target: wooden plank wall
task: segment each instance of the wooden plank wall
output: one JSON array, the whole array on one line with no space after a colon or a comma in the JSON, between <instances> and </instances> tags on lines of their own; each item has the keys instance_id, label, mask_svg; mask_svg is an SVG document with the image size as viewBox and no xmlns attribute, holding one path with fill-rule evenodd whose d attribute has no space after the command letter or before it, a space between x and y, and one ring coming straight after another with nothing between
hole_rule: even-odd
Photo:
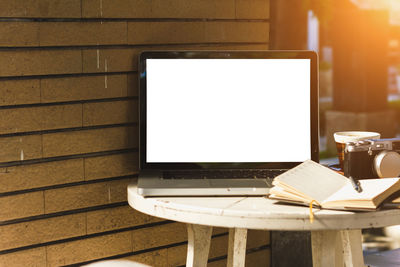
<instances>
[{"instance_id":1,"label":"wooden plank wall","mask_svg":"<svg viewBox=\"0 0 400 267\"><path fill-rule=\"evenodd\" d=\"M242 49L261 50L268 49L269 31L269 0L26 0L0 0L0 266L67 266L111 258L126 258L158 266L177 266L185 264L187 234L184 225L153 218L136 212L126 204L126 187L137 175L138 156L137 109L137 56L140 50L163 49ZM248 252L248 266L269 266L269 233L249 232ZM225 263L227 236L227 229L215 229L210 256L210 266L221 266Z\"/></svg>"}]
</instances>

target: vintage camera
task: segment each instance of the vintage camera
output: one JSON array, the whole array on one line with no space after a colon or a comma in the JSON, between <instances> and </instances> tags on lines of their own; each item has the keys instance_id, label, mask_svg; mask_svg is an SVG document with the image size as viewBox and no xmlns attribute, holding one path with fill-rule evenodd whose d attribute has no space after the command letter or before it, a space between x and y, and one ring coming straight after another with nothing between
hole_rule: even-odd
<instances>
[{"instance_id":1,"label":"vintage camera","mask_svg":"<svg viewBox=\"0 0 400 267\"><path fill-rule=\"evenodd\" d=\"M391 139L372 139L346 143L344 154L344 176L351 177L358 179L378 178L389 177L398 177L400 174L400 138L393 138Z\"/></svg>"}]
</instances>

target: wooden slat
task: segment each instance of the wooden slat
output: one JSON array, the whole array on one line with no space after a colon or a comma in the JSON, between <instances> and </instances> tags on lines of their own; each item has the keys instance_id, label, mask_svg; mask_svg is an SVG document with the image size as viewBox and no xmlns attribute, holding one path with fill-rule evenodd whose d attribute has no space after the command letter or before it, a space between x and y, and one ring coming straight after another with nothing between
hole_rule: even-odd
<instances>
[{"instance_id":1,"label":"wooden slat","mask_svg":"<svg viewBox=\"0 0 400 267\"><path fill-rule=\"evenodd\" d=\"M83 262L99 258L127 253L132 251L131 231L127 231L125 232L117 233L75 241L63 243L63 244L47 246L47 266L58 266Z\"/></svg>"},{"instance_id":2,"label":"wooden slat","mask_svg":"<svg viewBox=\"0 0 400 267\"><path fill-rule=\"evenodd\" d=\"M56 240L84 235L86 231L85 214L80 214L68 215L41 220L31 221L15 224L0 226L0 236L2 237L0 240L0 250L4 250L37 244Z\"/></svg>"},{"instance_id":3,"label":"wooden slat","mask_svg":"<svg viewBox=\"0 0 400 267\"><path fill-rule=\"evenodd\" d=\"M45 267L46 265L46 248L44 247L38 247L40 248L29 249L17 252L6 254L0 255L0 266L8 266L21 267L30 266Z\"/></svg>"},{"instance_id":4,"label":"wooden slat","mask_svg":"<svg viewBox=\"0 0 400 267\"><path fill-rule=\"evenodd\" d=\"M117 49L115 48L111 48L107 49L86 49L82 51L83 69L83 73L113 72L136 71L137 69L137 57L140 52L140 49L124 48Z\"/></svg>"},{"instance_id":5,"label":"wooden slat","mask_svg":"<svg viewBox=\"0 0 400 267\"><path fill-rule=\"evenodd\" d=\"M22 194L0 197L0 221L4 221L22 218L32 216L40 215L44 214L44 201L43 192L39 191L40 192L34 192Z\"/></svg>"},{"instance_id":6,"label":"wooden slat","mask_svg":"<svg viewBox=\"0 0 400 267\"><path fill-rule=\"evenodd\" d=\"M5 51L0 51L0 77L13 76L41 75L75 73L82 73L82 62L81 51L77 50L17 50Z\"/></svg>"},{"instance_id":7,"label":"wooden slat","mask_svg":"<svg viewBox=\"0 0 400 267\"><path fill-rule=\"evenodd\" d=\"M196 43L241 42L268 42L269 23L256 21L244 22L225 21L219 22L214 21L172 22L149 22L145 21L137 22L94 22L43 22L39 24L38 22L0 22L0 46L73 46L106 45L120 45L129 44L133 45L142 44L173 44ZM21 34L13 34L18 31Z\"/></svg>"},{"instance_id":8,"label":"wooden slat","mask_svg":"<svg viewBox=\"0 0 400 267\"><path fill-rule=\"evenodd\" d=\"M65 132L46 134L42 136L43 144L43 157L53 157L96 152L134 148L138 146L137 127L119 127L115 128L110 128L90 130L80 131Z\"/></svg>"},{"instance_id":9,"label":"wooden slat","mask_svg":"<svg viewBox=\"0 0 400 267\"><path fill-rule=\"evenodd\" d=\"M81 0L11 0L0 0L0 17L25 17L29 18L33 17L46 18L76 18L81 16Z\"/></svg>"},{"instance_id":10,"label":"wooden slat","mask_svg":"<svg viewBox=\"0 0 400 267\"><path fill-rule=\"evenodd\" d=\"M247 239L247 249L252 248L260 247L266 245L270 244L270 233L269 231L257 230L248 230Z\"/></svg>"},{"instance_id":11,"label":"wooden slat","mask_svg":"<svg viewBox=\"0 0 400 267\"><path fill-rule=\"evenodd\" d=\"M126 253L132 251L136 251L135 243L138 237L134 236L139 230L134 230L132 231L124 232L112 235L107 235L81 240L64 243L65 244L47 246L47 253L50 266L53 266L61 264L69 264L78 263L99 258ZM178 233L177 228L178 225L180 230L182 228L186 233L186 229L185 225L175 224L169 224L167 225L151 227L162 232L149 236L144 240L151 238L164 237L161 243L164 244L172 244L180 239L179 236L173 236ZM132 260L141 258L141 261L149 264L152 260L144 255L142 256L134 256L126 257L126 259ZM166 258L166 254L162 253L161 255L158 254L154 255L158 258L156 262L165 262ZM102 251L100 245L104 246L104 256L98 255L99 251ZM119 236L122 239L117 241L121 243L118 245L112 241ZM186 250L185 253L180 255L181 258L185 259L186 255ZM142 232L152 228L146 228L141 230ZM129 241L130 247L128 251L127 245ZM107 246L106 242L113 243ZM86 245L89 249L84 249L83 249ZM92 246L96 249L90 249ZM132 240L128 239L132 236ZM111 249L112 244L114 248ZM165 258L161 259L160 256Z\"/></svg>"},{"instance_id":12,"label":"wooden slat","mask_svg":"<svg viewBox=\"0 0 400 267\"><path fill-rule=\"evenodd\" d=\"M84 158L85 174L85 180L92 180L113 177L129 175L136 174L138 173L138 153L137 152L133 153L123 154L110 155L98 157Z\"/></svg>"},{"instance_id":13,"label":"wooden slat","mask_svg":"<svg viewBox=\"0 0 400 267\"><path fill-rule=\"evenodd\" d=\"M57 189L48 189L44 191L38 191L5 196L0 197L0 207L3 207L0 211L0 221L5 221L46 214L50 214L55 212L101 205L117 202L126 201L126 186L132 180L126 179L92 184L78 185L80 186L65 187ZM131 209L123 209L127 215L129 212L133 215L135 212Z\"/></svg>"},{"instance_id":14,"label":"wooden slat","mask_svg":"<svg viewBox=\"0 0 400 267\"><path fill-rule=\"evenodd\" d=\"M46 130L67 128L82 127L82 104L76 104L74 105L48 106L44 107L21 108L15 109L0 109L0 118L3 118L0 122L0 134L18 133L25 132Z\"/></svg>"},{"instance_id":15,"label":"wooden slat","mask_svg":"<svg viewBox=\"0 0 400 267\"><path fill-rule=\"evenodd\" d=\"M83 105L83 126L107 125L116 124L138 122L138 100L129 100L127 101L101 102L95 103L87 103Z\"/></svg>"},{"instance_id":16,"label":"wooden slat","mask_svg":"<svg viewBox=\"0 0 400 267\"><path fill-rule=\"evenodd\" d=\"M0 47L19 46L39 46L40 42L39 41L39 22L0 22Z\"/></svg>"},{"instance_id":17,"label":"wooden slat","mask_svg":"<svg viewBox=\"0 0 400 267\"><path fill-rule=\"evenodd\" d=\"M47 130L71 128L86 126L94 126L138 122L138 111L137 100L130 100L128 101L120 101L92 103L52 106L11 109L0 109L0 116L2 120L0 123L0 134L5 134Z\"/></svg>"},{"instance_id":18,"label":"wooden slat","mask_svg":"<svg viewBox=\"0 0 400 267\"><path fill-rule=\"evenodd\" d=\"M28 80L4 80L0 81L0 106L17 105L25 104L40 103L41 94L40 87L40 83L39 79L30 79Z\"/></svg>"},{"instance_id":19,"label":"wooden slat","mask_svg":"<svg viewBox=\"0 0 400 267\"><path fill-rule=\"evenodd\" d=\"M152 5L153 17L168 18L199 18L232 19L235 17L235 1L231 0L210 1L195 0L190 2L190 4L184 0L155 0Z\"/></svg>"},{"instance_id":20,"label":"wooden slat","mask_svg":"<svg viewBox=\"0 0 400 267\"><path fill-rule=\"evenodd\" d=\"M236 0L236 18L241 19L269 19L270 17L270 0Z\"/></svg>"},{"instance_id":21,"label":"wooden slat","mask_svg":"<svg viewBox=\"0 0 400 267\"><path fill-rule=\"evenodd\" d=\"M269 0L241 0L237 1L231 0L212 1L194 0L189 4L184 0L156 0L152 1L134 0L86 0L82 1L82 8L79 0L16 0L12 1L2 0L0 3L0 17L43 18L149 18L198 18L221 19L249 18L251 19L268 18L269 12Z\"/></svg>"},{"instance_id":22,"label":"wooden slat","mask_svg":"<svg viewBox=\"0 0 400 267\"><path fill-rule=\"evenodd\" d=\"M40 24L40 46L61 46L84 45L108 45L127 44L127 22L46 22Z\"/></svg>"},{"instance_id":23,"label":"wooden slat","mask_svg":"<svg viewBox=\"0 0 400 267\"><path fill-rule=\"evenodd\" d=\"M167 257L168 266L174 266L185 265L186 261L187 249L187 244L183 245L177 246L176 247L172 247L167 249ZM210 242L213 243L213 240Z\"/></svg>"},{"instance_id":24,"label":"wooden slat","mask_svg":"<svg viewBox=\"0 0 400 267\"><path fill-rule=\"evenodd\" d=\"M269 22L232 22L227 22L128 22L128 44L175 44L192 43L245 42L268 42L269 36Z\"/></svg>"},{"instance_id":25,"label":"wooden slat","mask_svg":"<svg viewBox=\"0 0 400 267\"><path fill-rule=\"evenodd\" d=\"M126 205L121 207L111 208L94 211L90 211L83 213L79 213L74 216L64 215L71 219L71 224L76 224L75 227L79 225L79 229L83 228L87 231L85 233L80 230L80 235L84 236L87 234L94 234L121 229L129 228L134 226L163 221L161 219L149 216L134 210L130 206ZM32 232L41 226L49 227L49 231L57 231L57 225L52 221L64 224L64 220L59 219L65 216L43 219L0 226L0 234L3 231L10 231L13 237L3 241L6 247L2 248L8 249L13 248L13 244L18 242L24 245L33 245L56 240L50 239L42 240L33 238L34 233ZM71 233L64 231L59 231L62 233L56 237L61 239L71 235ZM77 231L74 227L70 227L66 230L73 232L75 237ZM22 239L25 234L27 238L26 242ZM46 238L46 233L41 233L42 237ZM25 206L34 204L34 202L31 204L24 204ZM4 237L8 237L11 235L4 235ZM86 220L81 219L86 217ZM43 202L41 206L43 207Z\"/></svg>"},{"instance_id":26,"label":"wooden slat","mask_svg":"<svg viewBox=\"0 0 400 267\"><path fill-rule=\"evenodd\" d=\"M220 260L211 262L207 264L207 267L223 267L227 266L227 259L222 259ZM250 267L252 266L247 266ZM256 267L258 266L253 266Z\"/></svg>"},{"instance_id":27,"label":"wooden slat","mask_svg":"<svg viewBox=\"0 0 400 267\"><path fill-rule=\"evenodd\" d=\"M84 100L100 99L124 97L128 96L128 88L127 77L126 73L121 75L110 75L106 76L102 75L96 76L70 77L62 78L40 79L40 85L41 99L36 103L45 103ZM130 84L132 87L134 84ZM0 85L1 87L1 80Z\"/></svg>"},{"instance_id":28,"label":"wooden slat","mask_svg":"<svg viewBox=\"0 0 400 267\"><path fill-rule=\"evenodd\" d=\"M266 267L270 266L271 256L271 251L270 249L266 249L264 250L260 250L246 255L246 261L245 265L248 266L252 266L256 267L260 266Z\"/></svg>"},{"instance_id":29,"label":"wooden slat","mask_svg":"<svg viewBox=\"0 0 400 267\"><path fill-rule=\"evenodd\" d=\"M187 240L187 229L185 224L179 223L175 223L173 224L169 224L158 226L151 227L142 229L134 230L132 235L133 239L133 251L137 251L146 249L154 247L162 246L170 244L182 242Z\"/></svg>"},{"instance_id":30,"label":"wooden slat","mask_svg":"<svg viewBox=\"0 0 400 267\"><path fill-rule=\"evenodd\" d=\"M127 197L126 189L128 184L131 182L131 179L124 179L122 180L110 181L98 183L67 187L63 188L47 190L44 192L45 206L45 214L83 208L126 201Z\"/></svg>"},{"instance_id":31,"label":"wooden slat","mask_svg":"<svg viewBox=\"0 0 400 267\"><path fill-rule=\"evenodd\" d=\"M235 17L235 1L231 0L210 1L194 0L189 3L184 0L157 0L151 1L129 0L88 0L83 2L82 11L83 17L112 18L217 18L221 19L224 18L231 19Z\"/></svg>"},{"instance_id":32,"label":"wooden slat","mask_svg":"<svg viewBox=\"0 0 400 267\"><path fill-rule=\"evenodd\" d=\"M0 155L0 162L19 161L31 159L42 158L42 147L41 143L42 141L40 135L27 135L29 136L5 137L0 138L0 148L1 146Z\"/></svg>"},{"instance_id":33,"label":"wooden slat","mask_svg":"<svg viewBox=\"0 0 400 267\"><path fill-rule=\"evenodd\" d=\"M98 233L108 231L140 225L162 221L162 219L143 214L126 205L126 206L109 209L87 212L87 234Z\"/></svg>"},{"instance_id":34,"label":"wooden slat","mask_svg":"<svg viewBox=\"0 0 400 267\"><path fill-rule=\"evenodd\" d=\"M84 168L83 159L73 159L71 160L67 160L27 165L22 165L0 168L0 193L8 192L31 189L48 186L84 181Z\"/></svg>"},{"instance_id":35,"label":"wooden slat","mask_svg":"<svg viewBox=\"0 0 400 267\"><path fill-rule=\"evenodd\" d=\"M130 252L127 246L130 242L131 231L113 234L114 238L110 235L103 236L69 242L64 244L47 246L49 262L50 266L65 264L72 264L86 261ZM187 245L182 245L177 247L172 247L167 249L126 257L124 259L151 265L152 266L168 266L176 266L185 263ZM246 266L269 266L269 250L262 250L248 254L246 257ZM226 255L227 236L212 238L210 254L210 258L218 257ZM98 248L97 245L105 246L105 256L97 254L103 249ZM249 243L248 248L256 247L258 244ZM39 251L28 252L33 253L38 256L42 254ZM83 249L85 253L81 250L84 246L88 246L88 250ZM212 266L216 265L213 262ZM96 249L90 249L94 247ZM2 260L0 255L0 261Z\"/></svg>"}]
</instances>

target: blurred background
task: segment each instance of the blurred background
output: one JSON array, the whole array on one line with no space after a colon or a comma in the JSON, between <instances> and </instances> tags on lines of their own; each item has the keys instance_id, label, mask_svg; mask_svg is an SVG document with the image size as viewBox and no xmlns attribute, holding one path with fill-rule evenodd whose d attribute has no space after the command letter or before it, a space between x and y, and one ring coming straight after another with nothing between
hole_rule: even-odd
<instances>
[{"instance_id":1,"label":"blurred background","mask_svg":"<svg viewBox=\"0 0 400 267\"><path fill-rule=\"evenodd\" d=\"M337 162L333 133L337 131L360 130L380 132L382 138L388 138L399 137L400 129L399 123L400 119L400 0L384 0L380 1L372 0L304 0L300 1L284 0L271 0L270 5L271 28L270 33L270 48L275 50L292 49L309 49L319 53L320 149L321 163L332 164ZM400 248L400 226L394 226L389 228L368 230L363 233L364 241L363 245L365 253L383 250Z\"/></svg>"},{"instance_id":2,"label":"blurred background","mask_svg":"<svg viewBox=\"0 0 400 267\"><path fill-rule=\"evenodd\" d=\"M275 50L284 49L308 49L317 51L319 55L320 101L320 114L321 158L335 160L335 150L333 138L333 133L337 131L358 130L376 131L381 133L382 138L391 138L399 135L400 87L400 0L326 0L322 1L314 0L293 1L289 0L271 1L271 13L270 48Z\"/></svg>"}]
</instances>

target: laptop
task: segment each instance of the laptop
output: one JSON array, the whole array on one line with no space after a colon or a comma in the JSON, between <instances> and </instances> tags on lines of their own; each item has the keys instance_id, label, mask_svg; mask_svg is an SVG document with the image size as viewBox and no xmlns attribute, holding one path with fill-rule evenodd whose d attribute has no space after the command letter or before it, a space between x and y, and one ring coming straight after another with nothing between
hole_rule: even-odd
<instances>
[{"instance_id":1,"label":"laptop","mask_svg":"<svg viewBox=\"0 0 400 267\"><path fill-rule=\"evenodd\" d=\"M282 173L308 159L318 162L319 158L318 107L318 78L316 53L309 51L150 51L141 53L139 60L139 129L140 127L138 193L144 196L218 196L241 195L264 195L268 193L274 177Z\"/></svg>"}]
</instances>

